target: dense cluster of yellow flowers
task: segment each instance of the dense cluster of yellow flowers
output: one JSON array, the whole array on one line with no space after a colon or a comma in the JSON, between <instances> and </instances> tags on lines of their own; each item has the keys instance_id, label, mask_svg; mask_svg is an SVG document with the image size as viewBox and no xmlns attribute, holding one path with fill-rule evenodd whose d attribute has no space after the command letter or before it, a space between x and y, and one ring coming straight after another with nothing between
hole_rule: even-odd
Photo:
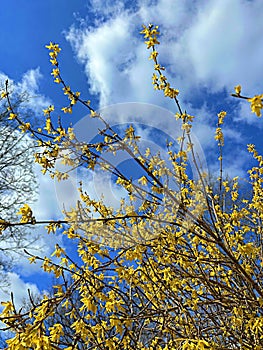
<instances>
[{"instance_id":1,"label":"dense cluster of yellow flowers","mask_svg":"<svg viewBox=\"0 0 263 350\"><path fill-rule=\"evenodd\" d=\"M13 301L2 303L3 309L0 318L5 328L15 333L7 342L9 350L39 349L48 350L58 349L71 350L77 349L110 350L120 349L157 350L199 350L214 349L259 350L263 347L263 159L252 144L247 147L257 164L249 171L251 194L247 199L241 192L238 176L225 181L222 176L222 164L224 137L222 128L226 112L221 111L218 115L215 137L219 145L220 175L217 184L220 191L215 191L202 171L191 137L192 116L182 111L178 98L178 90L171 87L163 73L165 69L157 62L158 27L150 25L142 27L147 47L153 49L149 59L154 61L153 85L155 89L164 91L164 95L174 100L178 110L175 117L181 125L182 135L179 139L179 150L171 143L167 144L168 161L163 159L148 148L144 152L140 152L140 138L131 124L122 135L115 132L98 113L63 81L59 69L58 56L60 49L58 45L51 43L47 46L50 51L51 63L55 67L52 72L56 83L62 84L64 93L71 103L62 110L70 114L74 105L79 102L88 107L92 118L98 118L105 124L105 129L100 131L97 142L88 144L78 141L71 126L65 129L60 121L57 125L52 117L55 110L53 105L44 110L46 121L43 129L34 130L20 119L13 111L8 89L2 92L1 97L8 99L11 120L15 120L35 137L39 148L34 160L42 166L43 171L60 180L66 179L70 170L84 166L89 169L109 172L115 176L117 185L126 191L127 195L116 209L90 197L79 184L80 197L76 207L65 213L65 220L47 222L47 232L55 234L58 229L77 247L78 260L57 244L51 257L29 256L30 263L41 261L43 270L54 275L57 280L53 295L44 295L39 303L31 300L30 308L17 310ZM127 152L144 173L137 182L131 180L102 156L105 151L115 155L119 152ZM259 117L262 107L262 94L249 99L241 95L241 86L237 85L234 96L248 100L251 104L251 108ZM19 211L21 217L20 224L38 224L26 203ZM193 180L190 176L187 167L190 156L200 178ZM65 173L55 170L55 164L62 161L69 169ZM10 223L0 222L3 230Z\"/></svg>"}]
</instances>

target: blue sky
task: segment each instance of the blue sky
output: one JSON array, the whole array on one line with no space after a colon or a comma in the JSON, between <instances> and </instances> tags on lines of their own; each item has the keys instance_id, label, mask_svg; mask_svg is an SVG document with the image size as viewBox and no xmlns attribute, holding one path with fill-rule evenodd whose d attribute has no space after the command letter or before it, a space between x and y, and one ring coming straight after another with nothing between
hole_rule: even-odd
<instances>
[{"instance_id":1,"label":"blue sky","mask_svg":"<svg viewBox=\"0 0 263 350\"><path fill-rule=\"evenodd\" d=\"M251 95L262 92L263 73L262 68L263 44L262 28L263 18L263 4L261 0L198 0L154 0L121 1L97 0L12 0L1 3L0 22L0 79L10 78L20 90L25 89L33 96L31 104L36 116L41 120L42 109L52 103L62 107L65 100L58 86L53 83L46 44L52 41L60 44L62 51L59 59L62 74L73 89L81 91L84 97L92 99L94 108L101 108L110 122L117 125L133 121L147 125L149 130L141 129L144 142L158 148L158 141L150 139L150 128L157 129L173 137L177 127L171 115L176 112L175 106L152 88L152 65L148 58L149 53L138 33L143 23L147 24L151 22L158 24L163 35L160 48L160 61L167 66L167 73L172 85L180 90L180 99L183 109L196 116L194 131L196 143L213 173L216 169L217 150L214 134L218 112L225 108L228 113L224 129L226 138L225 157L226 172L233 176L245 177L250 157L246 151L246 143L254 143L262 150L262 120L251 114L249 106L230 97L235 85L241 84L245 94ZM76 195L73 181L60 187L47 177L43 178L37 169L39 180L39 200L31 205L38 219L47 219L51 217L61 217L62 203L73 204ZM44 275L39 278L38 269L28 265L25 258L9 276L18 301L22 300L29 285L36 292L43 289L46 284ZM113 185L109 186L110 179L89 175L88 191L94 195L99 187L110 203L114 199L114 206L122 195ZM95 126L87 125L83 108L79 108L69 117L87 140L94 136ZM43 230L40 244L45 246L43 254L50 254L56 241L62 242L61 237L47 236ZM1 299L8 298L7 294L0 293ZM131 112L135 113L132 121ZM140 114L147 109L148 113ZM165 108L161 114L160 108Z\"/></svg>"},{"instance_id":2,"label":"blue sky","mask_svg":"<svg viewBox=\"0 0 263 350\"><path fill-rule=\"evenodd\" d=\"M59 0L55 2L51 0L43 1L38 1L30 0L26 1L20 0L12 0L7 2L2 2L0 18L1 24L1 32L0 36L1 42L1 69L7 74L12 75L15 80L19 80L26 71L35 67L41 66L41 70L45 75L50 68L47 61L45 45L51 41L59 42L66 50L71 49L63 34L74 22L74 17L86 12L87 5L82 0L68 1ZM64 63L73 64L72 55L67 55L68 60Z\"/></svg>"}]
</instances>

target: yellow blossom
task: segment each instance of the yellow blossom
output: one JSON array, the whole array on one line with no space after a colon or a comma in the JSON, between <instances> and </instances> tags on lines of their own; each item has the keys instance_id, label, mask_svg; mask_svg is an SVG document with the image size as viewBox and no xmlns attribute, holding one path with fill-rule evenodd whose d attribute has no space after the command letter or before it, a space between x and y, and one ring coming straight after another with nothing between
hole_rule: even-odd
<instances>
[{"instance_id":1,"label":"yellow blossom","mask_svg":"<svg viewBox=\"0 0 263 350\"><path fill-rule=\"evenodd\" d=\"M252 98L249 98L248 100L251 104L251 111L257 115L259 117L261 117L261 110L263 107L262 98L263 100L263 94L259 95L257 95Z\"/></svg>"},{"instance_id":2,"label":"yellow blossom","mask_svg":"<svg viewBox=\"0 0 263 350\"><path fill-rule=\"evenodd\" d=\"M241 91L241 85L239 85L235 86L234 90L235 88L235 93L238 95L240 95Z\"/></svg>"},{"instance_id":3,"label":"yellow blossom","mask_svg":"<svg viewBox=\"0 0 263 350\"><path fill-rule=\"evenodd\" d=\"M6 98L8 95L9 94L5 91L4 91L2 92L1 93L1 98Z\"/></svg>"},{"instance_id":4,"label":"yellow blossom","mask_svg":"<svg viewBox=\"0 0 263 350\"><path fill-rule=\"evenodd\" d=\"M223 124L224 120L224 119L227 114L225 111L221 111L218 115L218 125L219 125Z\"/></svg>"},{"instance_id":5,"label":"yellow blossom","mask_svg":"<svg viewBox=\"0 0 263 350\"><path fill-rule=\"evenodd\" d=\"M52 71L51 75L53 75L55 77L59 76L60 72L58 68L54 68Z\"/></svg>"},{"instance_id":6,"label":"yellow blossom","mask_svg":"<svg viewBox=\"0 0 263 350\"><path fill-rule=\"evenodd\" d=\"M31 126L30 123L24 123L20 125L19 128L20 128L22 132L24 132L30 129Z\"/></svg>"},{"instance_id":7,"label":"yellow blossom","mask_svg":"<svg viewBox=\"0 0 263 350\"><path fill-rule=\"evenodd\" d=\"M54 111L54 105L50 105L49 107L43 110L44 115L48 115L52 112Z\"/></svg>"},{"instance_id":8,"label":"yellow blossom","mask_svg":"<svg viewBox=\"0 0 263 350\"><path fill-rule=\"evenodd\" d=\"M16 118L17 116L17 114L13 113L11 113L10 112L9 117L8 119L12 120Z\"/></svg>"},{"instance_id":9,"label":"yellow blossom","mask_svg":"<svg viewBox=\"0 0 263 350\"><path fill-rule=\"evenodd\" d=\"M25 223L32 222L34 218L33 219L33 214L31 209L28 204L24 204L24 206L20 208L17 214L22 216L20 220L21 223Z\"/></svg>"},{"instance_id":10,"label":"yellow blossom","mask_svg":"<svg viewBox=\"0 0 263 350\"><path fill-rule=\"evenodd\" d=\"M50 42L50 44L45 46L47 47L46 48L49 50L51 50L57 53L58 53L62 50L61 49L58 44L57 44Z\"/></svg>"},{"instance_id":11,"label":"yellow blossom","mask_svg":"<svg viewBox=\"0 0 263 350\"><path fill-rule=\"evenodd\" d=\"M69 107L64 107L60 109L65 113L70 113L71 115L72 111L72 107L71 106Z\"/></svg>"}]
</instances>

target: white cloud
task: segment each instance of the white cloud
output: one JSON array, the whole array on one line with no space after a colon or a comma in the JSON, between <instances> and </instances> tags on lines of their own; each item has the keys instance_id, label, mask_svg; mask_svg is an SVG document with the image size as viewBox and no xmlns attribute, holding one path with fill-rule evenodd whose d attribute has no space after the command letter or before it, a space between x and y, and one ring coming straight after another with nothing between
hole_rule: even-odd
<instances>
[{"instance_id":1,"label":"white cloud","mask_svg":"<svg viewBox=\"0 0 263 350\"><path fill-rule=\"evenodd\" d=\"M24 282L18 274L14 272L7 272L6 276L9 283L10 284L8 288L4 290L0 289L0 301L6 301L10 300L10 291L12 291L13 292L15 304L17 308L18 309L23 306L24 306L24 301L29 298L28 297L28 288L32 294L33 295L38 295L40 294L39 290L36 285L37 284L26 282Z\"/></svg>"},{"instance_id":2,"label":"white cloud","mask_svg":"<svg viewBox=\"0 0 263 350\"><path fill-rule=\"evenodd\" d=\"M18 274L14 272L7 272L5 276L6 280L9 284L7 288L1 286L0 291L0 302L5 302L11 300L11 292L12 290L14 303L17 311L18 310L25 306L29 305L29 298L28 289L32 297L40 296L40 292L38 288L35 283L24 282ZM4 339L8 339L12 337L13 333L8 330L5 331L1 330L1 335ZM3 329L5 328L5 325L0 321L0 328ZM2 311L5 306L0 305L0 311Z\"/></svg>"},{"instance_id":3,"label":"white cloud","mask_svg":"<svg viewBox=\"0 0 263 350\"><path fill-rule=\"evenodd\" d=\"M98 93L100 96L100 105L104 106L110 103L122 102L127 100L132 101L131 91L134 94L135 102L142 101L144 95L143 90L147 89L148 83L140 79L143 67L137 64L139 59L143 58L142 62L147 62L147 54L142 49L137 52L133 50L138 43L130 37L132 28L131 23L131 19L136 17L130 15L124 11L120 17L111 19L94 29L87 29L83 32L73 27L68 34L67 37L76 50L78 58L85 66L86 75L88 75L92 93ZM149 78L151 74L149 65L148 64ZM132 76L133 69L135 69L134 76ZM138 100L141 91L141 98ZM140 46L144 46L141 42Z\"/></svg>"},{"instance_id":4,"label":"white cloud","mask_svg":"<svg viewBox=\"0 0 263 350\"><path fill-rule=\"evenodd\" d=\"M55 180L51 179L48 174L44 175L41 173L40 166L36 165L35 167L35 171L38 181L38 190L37 199L33 202L29 204L37 221L56 220L63 219L63 214L59 205L56 190ZM32 248L27 248L29 253L41 256L49 256L54 250L55 244L57 243L61 246L63 246L62 235L57 233L54 235L53 233L47 234L47 230L45 228L46 224L34 226L33 229L38 238L37 241L32 244ZM41 270L39 269L40 263L34 264L29 264L28 257L24 255L19 261L19 270L21 274L27 276Z\"/></svg>"},{"instance_id":5,"label":"white cloud","mask_svg":"<svg viewBox=\"0 0 263 350\"><path fill-rule=\"evenodd\" d=\"M44 226L40 226L28 227L28 230L24 233L22 238L21 249L11 249L17 246L17 242L13 242L10 240L3 240L1 244L1 249L7 249L8 253L8 258L12 259L15 266L15 270L22 274L27 276L36 272L39 268L39 264L33 265L29 265L28 258L23 252L23 248L27 245L27 250L33 254L46 255L50 254L56 243L61 243L61 236L47 235ZM27 176L31 182L28 186L32 186L32 191L37 191L38 193L33 192L30 198L25 194L23 200L30 205L37 220L48 220L62 217L57 201L54 181L48 175L44 176L41 172L38 164L30 168L31 164L27 164L27 168L24 164L25 173L31 171L35 173L30 177ZM0 71L0 81L3 89L7 79L9 83L10 90L19 95L25 93L28 95L28 99L19 107L21 112L22 119L31 109L30 117L33 112L34 116L41 111L45 107L50 104L50 100L39 93L39 86L42 76L39 68L29 70L22 76L21 81L16 82L5 74ZM29 136L25 135L20 141L19 145L14 145L15 149L19 149L24 147L28 148L31 141ZM19 168L17 168L17 178L23 174ZM34 149L30 155L33 155ZM28 154L28 159L30 158Z\"/></svg>"},{"instance_id":6,"label":"white cloud","mask_svg":"<svg viewBox=\"0 0 263 350\"><path fill-rule=\"evenodd\" d=\"M36 69L31 69L24 74L21 81L18 85L21 89L23 91L34 91L38 90L39 85L39 81L42 77L39 67Z\"/></svg>"},{"instance_id":7,"label":"white cloud","mask_svg":"<svg viewBox=\"0 0 263 350\"><path fill-rule=\"evenodd\" d=\"M38 220L44 220L57 218L61 218L62 213L58 204L56 192L55 180L50 178L49 174L42 175L41 168L39 165L36 165L35 168L36 175L38 179L39 183L38 194L38 200L32 204L32 209L35 215Z\"/></svg>"},{"instance_id":8,"label":"white cloud","mask_svg":"<svg viewBox=\"0 0 263 350\"><path fill-rule=\"evenodd\" d=\"M24 276L29 276L37 272L42 273L42 269L40 269L41 261L37 261L36 264L31 264L28 260L29 256L24 253L24 247L31 254L41 256L41 257L48 256L54 251L55 244L57 243L61 246L63 246L62 234L56 233L57 234L50 233L48 236L45 223L40 225L28 226L19 241L20 249L16 248L18 243L11 240L1 240L1 248L3 251L7 250L8 261L11 260L14 266L13 270ZM38 179L38 193L32 193L32 201L26 201L30 206L37 221L55 220L62 219L63 215L57 199L55 181L48 176L42 174L38 165L34 167L37 181ZM19 222L19 217L17 219Z\"/></svg>"},{"instance_id":9,"label":"white cloud","mask_svg":"<svg viewBox=\"0 0 263 350\"><path fill-rule=\"evenodd\" d=\"M247 179L247 170L248 165L250 162L251 158L248 152L244 149L237 149L238 157L234 157L234 162L233 159L233 153L229 152L228 153L224 152L223 155L223 177L232 177L239 176L242 180ZM210 170L211 174L214 174L216 178L220 175L219 170L219 163L217 159L216 161L211 164L210 165Z\"/></svg>"},{"instance_id":10,"label":"white cloud","mask_svg":"<svg viewBox=\"0 0 263 350\"><path fill-rule=\"evenodd\" d=\"M39 93L40 82L43 77L40 71L40 67L28 70L22 77L21 81L17 85L17 91L22 93L27 92L28 98L22 108L31 109L35 115L42 112L42 110L52 103L51 102L50 98Z\"/></svg>"},{"instance_id":11,"label":"white cloud","mask_svg":"<svg viewBox=\"0 0 263 350\"><path fill-rule=\"evenodd\" d=\"M263 39L259 31L261 27L263 3L259 0L251 1L240 0L200 1L176 2L172 0L160 0L155 2L145 1L137 1L134 10L121 7L116 11L101 22L95 28L88 27L83 30L72 26L66 37L73 46L79 60L84 64L91 88L91 92L100 94L100 106L126 101L155 103L160 105L166 103L160 93L152 91L151 83L152 65L148 60L148 53L142 39L136 36L142 23L154 22L159 25L163 35L160 46L161 60L168 65L168 74L173 76L172 80L182 91L182 96L186 97L198 91L199 87L206 87L211 92L223 91L225 88L230 92L237 83L241 83L252 93L260 88L263 74L260 70L263 47ZM109 8L105 2L95 1L96 13L105 13Z\"/></svg>"},{"instance_id":12,"label":"white cloud","mask_svg":"<svg viewBox=\"0 0 263 350\"><path fill-rule=\"evenodd\" d=\"M225 100L221 103L233 102L233 111L232 122L241 122L256 123L256 118L252 117L248 107L241 103L241 107L234 105L237 101L229 96L235 85L241 84L245 94L260 93L263 72L259 70L263 53L263 38L260 32L263 15L263 4L261 0L249 1L245 0L221 1L211 0L207 1L139 0L129 6L126 2L122 2L125 6L111 7L112 2L93 0L93 12L96 18L94 26L78 28L72 25L66 37L73 47L78 59L84 66L91 92L99 95L100 107L122 102L144 102L166 107L172 111L176 111L176 106L159 92L153 91L151 81L152 71L152 62L148 60L149 53L138 33L142 24L153 23L159 25L162 35L159 48L160 60L167 68L166 74L173 85L180 90L179 99L183 108L197 117L193 129L205 152L209 154L212 148L216 153L216 143L214 139L214 132L216 125L216 113L210 110L213 100L206 104L204 91L209 92L208 99L217 98L220 92ZM243 141L241 132L230 124L224 128L226 142L239 146ZM198 103L198 107L192 108L191 103L193 97ZM144 123L152 123L153 117L144 118ZM167 130L172 130L170 122L165 121ZM113 120L117 122L122 121L115 115ZM208 117L203 118L203 111Z\"/></svg>"},{"instance_id":13,"label":"white cloud","mask_svg":"<svg viewBox=\"0 0 263 350\"><path fill-rule=\"evenodd\" d=\"M125 9L126 5L129 5L129 0L124 0L118 1L120 0L115 0L114 2L111 0L90 0L90 9L94 15L98 17L98 20L101 21L103 15L103 19L108 18L112 16L117 16L122 13Z\"/></svg>"},{"instance_id":14,"label":"white cloud","mask_svg":"<svg viewBox=\"0 0 263 350\"><path fill-rule=\"evenodd\" d=\"M13 82L4 72L0 72L0 83L1 89L4 89L5 88L5 84L6 80L10 80L8 81Z\"/></svg>"},{"instance_id":15,"label":"white cloud","mask_svg":"<svg viewBox=\"0 0 263 350\"><path fill-rule=\"evenodd\" d=\"M263 19L262 9L263 5L260 0L249 1L243 0L235 0L231 1L223 0L219 2L214 0L200 1L176 2L172 0L159 0L154 7L141 6L139 13L144 23L153 22L159 24L163 36L160 50L163 54L162 60L168 63L171 73L175 74L175 80L182 84L182 88L203 86L209 88L213 92L226 88L231 91L238 83L243 84L247 91L251 92L261 88L262 74L259 70L263 49L263 39L260 33L261 24Z\"/></svg>"},{"instance_id":16,"label":"white cloud","mask_svg":"<svg viewBox=\"0 0 263 350\"><path fill-rule=\"evenodd\" d=\"M218 91L225 87L232 89L236 84L241 83L250 91L261 87L262 75L258 70L263 52L263 39L259 29L261 25L263 18L262 12L263 6L262 2L257 0L251 2L242 0L235 0L231 1L223 0L219 2L214 1L207 1L205 6L198 10L196 19L192 26L184 32L180 39L178 48L185 52L184 59L188 57L188 62L192 67L194 74L193 78L199 82L208 86L213 91ZM177 54L180 60L179 50L176 54L171 56L176 59Z\"/></svg>"},{"instance_id":17,"label":"white cloud","mask_svg":"<svg viewBox=\"0 0 263 350\"><path fill-rule=\"evenodd\" d=\"M31 69L24 73L20 81L15 82L13 79L2 72L0 72L0 83L1 88L5 89L5 81L8 80L9 89L15 93L19 96L25 97L25 100L20 107L20 110L22 114L29 110L35 115L42 112L42 110L52 103L49 97L45 96L39 92L40 84L41 80L43 77L39 67L35 69Z\"/></svg>"},{"instance_id":18,"label":"white cloud","mask_svg":"<svg viewBox=\"0 0 263 350\"><path fill-rule=\"evenodd\" d=\"M251 112L250 104L249 103L245 101L242 101L238 104L237 109L234 117L234 121L238 123L243 122L252 126L256 128L254 129L262 129L263 127L262 121L261 118L256 117L256 115L255 114Z\"/></svg>"}]
</instances>

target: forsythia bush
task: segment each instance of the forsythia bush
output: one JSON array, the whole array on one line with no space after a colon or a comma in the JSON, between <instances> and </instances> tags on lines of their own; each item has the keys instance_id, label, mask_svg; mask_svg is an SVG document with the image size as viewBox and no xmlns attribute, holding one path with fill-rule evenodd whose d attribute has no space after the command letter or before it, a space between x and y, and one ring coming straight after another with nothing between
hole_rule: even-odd
<instances>
[{"instance_id":1,"label":"forsythia bush","mask_svg":"<svg viewBox=\"0 0 263 350\"><path fill-rule=\"evenodd\" d=\"M123 135L117 132L91 107L91 103L82 99L80 93L72 91L62 78L58 58L60 47L52 42L48 46L54 81L61 86L70 103L62 109L64 113L71 113L78 102L89 108L91 118L98 118L104 125L94 143L87 144L78 140L72 127L64 127L61 121L54 121L55 106L49 106L44 112L46 122L43 128L35 129L19 115L14 112L7 82L1 98L6 99L11 119L15 119L20 126L21 132L29 132L37 142L38 150L35 155L35 161L42 166L43 172L59 180L67 179L70 170L64 173L56 169L56 164L62 161L68 168L85 167L91 170L97 169L114 174L117 185L127 190L127 196L121 200L118 210L108 206L101 200L94 200L85 192L80 183L79 192L80 198L75 209L65 213L64 221L46 221L48 233L62 230L63 234L77 246L79 259L75 260L60 246L56 245L53 255L56 261L51 257L30 256L30 262L41 260L43 270L55 275L57 280L54 295L44 295L40 302L31 301L30 310L18 310L13 301L5 302L1 317L6 329L13 332L13 337L6 342L11 350L26 349L139 349L143 350L172 349L192 350L203 349L249 349L258 350L263 348L263 188L263 159L257 152L254 145L248 145L248 149L258 164L249 170L251 194L247 199L240 193L238 177L227 181L222 178L222 163L224 140L223 125L226 114L223 110L218 115L215 136L219 149L219 175L216 194L199 162L191 136L191 129L194 118L182 110L178 99L179 91L171 86L165 75L165 68L158 62L158 27L151 25L143 27L142 33L146 39L147 48L151 50L150 58L154 64L153 84L155 89L163 91L164 95L174 100L178 111L175 116L182 129L182 135L179 139L179 149L171 142L167 143L168 162L148 149L143 154L140 150L140 140L133 127L129 126ZM104 152L115 154L127 151L144 175L135 183L103 157ZM21 223L1 222L1 229L14 225L41 225L26 203L19 213L21 217ZM261 116L263 94L250 98L241 95L241 88L238 84L233 95L238 98L246 99L257 116ZM196 181L190 177L187 168L191 157L199 177ZM63 314L62 322L49 322L58 312Z\"/></svg>"}]
</instances>

